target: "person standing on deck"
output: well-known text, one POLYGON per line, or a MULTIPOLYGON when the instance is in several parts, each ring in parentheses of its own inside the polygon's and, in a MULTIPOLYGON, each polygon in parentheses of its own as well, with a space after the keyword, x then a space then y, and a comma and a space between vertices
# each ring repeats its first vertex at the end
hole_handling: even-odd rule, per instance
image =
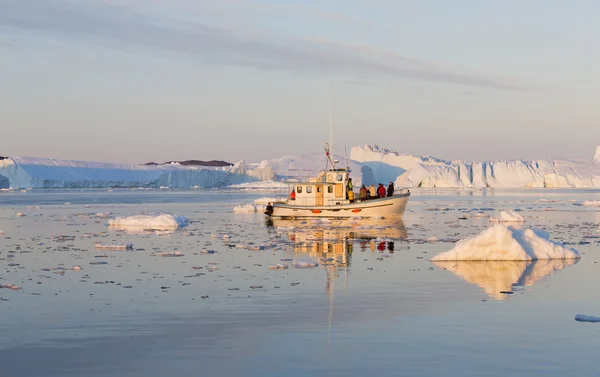
POLYGON ((368 191, 364 184, 362 186, 359 191, 359 197, 360 201, 364 201, 367 200, 367 195, 368 191))
POLYGON ((290 195, 290 200, 295 200, 296 198, 296 196, 295 189, 292 189, 292 191, 290 195))
POLYGON ((352 190, 353 192, 353 186, 352 179, 350 178, 348 178, 346 189, 346 199, 349 199, 349 194, 352 190))
POLYGON ((388 186, 387 189, 387 196, 389 197, 393 196, 394 192, 394 186, 393 182, 390 181, 388 186))
POLYGON ((379 198, 384 198, 386 195, 386 190, 382 183, 380 183, 377 192, 377 194, 379 198))
POLYGON ((374 184, 371 184, 369 188, 369 192, 368 199, 375 199, 377 196, 377 192, 375 187, 374 184))

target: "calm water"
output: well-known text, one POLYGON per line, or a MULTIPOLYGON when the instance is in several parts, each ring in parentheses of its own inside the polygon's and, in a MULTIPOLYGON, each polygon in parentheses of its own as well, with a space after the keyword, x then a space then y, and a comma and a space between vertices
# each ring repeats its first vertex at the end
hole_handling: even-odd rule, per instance
POLYGON ((0 283, 20 284, 21 290, 0 289, 0 362, 3 376, 361 376, 367 374, 379 376, 531 376, 598 375, 600 368, 595 358, 600 344, 600 325, 574 322, 575 313, 600 315, 600 231, 600 208, 574 205, 577 200, 600 200, 600 192, 589 190, 497 190, 491 191, 415 190, 403 222, 363 221, 335 221, 327 224, 310 221, 266 221, 261 213, 232 213, 233 206, 278 193, 226 191, 156 191, 56 190, 9 193, 0 193, 0 255, 0 283), (500 209, 519 209, 529 225, 548 230, 552 239, 565 242, 583 253, 579 263, 457 263, 436 266, 428 260, 439 252, 450 250, 454 242, 488 228, 488 218, 457 219, 465 212, 497 214, 500 209), (190 225, 176 232, 131 232, 107 227, 109 217, 165 212, 189 217, 190 225), (277 263, 291 264, 291 259, 319 261, 317 268, 270 270, 277 263), (134 243, 134 251, 95 250, 94 241, 106 244, 134 243), (161 257, 158 252, 182 251, 183 257, 161 257), (79 272, 70 268, 75 265, 83 266, 79 272), (111 213, 108 218, 96 214, 111 213))

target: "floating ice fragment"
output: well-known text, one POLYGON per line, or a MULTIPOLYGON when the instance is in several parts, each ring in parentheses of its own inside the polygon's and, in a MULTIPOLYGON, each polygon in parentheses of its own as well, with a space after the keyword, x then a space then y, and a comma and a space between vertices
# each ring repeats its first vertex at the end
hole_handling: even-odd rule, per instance
POLYGON ((15 216, 19 217, 23 217, 27 216, 23 213, 17 213, 17 215, 15 216))
POLYGON ((109 226, 124 228, 149 228, 161 230, 165 230, 174 229, 188 225, 189 221, 187 218, 180 216, 176 216, 168 214, 161 214, 156 216, 146 215, 138 215, 122 218, 118 217, 108 221, 109 226))
POLYGON ((600 317, 595 316, 591 316, 580 314, 576 314, 575 317, 575 321, 582 322, 587 322, 596 323, 600 322, 600 317))
POLYGON ((79 265, 74 265, 72 268, 72 270, 77 271, 79 271, 83 268, 79 265))
POLYGON ((283 269, 287 269, 288 267, 288 265, 286 264, 277 264, 275 265, 270 265, 269 268, 270 270, 283 269))
POLYGON ((134 244, 130 243, 119 245, 108 245, 104 244, 96 243, 95 248, 99 250, 129 250, 133 249, 133 245, 134 244))
POLYGON ((0 229, 0 236, 3 235, 7 234, 6 233, 6 232, 0 229))
POLYGON ((447 252, 441 253, 433 257, 431 261, 475 260, 479 261, 500 260, 526 260, 549 259, 579 259, 580 255, 576 250, 564 247, 563 245, 549 240, 549 236, 547 232, 532 228, 521 230, 499 224, 498 223, 477 235, 458 242, 454 248, 447 252))
POLYGON ((586 201, 582 201, 573 203, 574 205, 583 206, 600 206, 600 200, 584 200, 586 201))
POLYGON ((185 255, 181 252, 177 251, 173 252, 161 252, 159 255, 163 257, 180 257, 185 255))
POLYGON ((314 261, 308 260, 297 260, 292 262, 292 266, 295 268, 313 268, 318 266, 318 263, 314 261))
POLYGON ((261 212, 265 210, 264 206, 258 205, 246 204, 248 205, 239 205, 233 208, 233 212, 238 213, 244 213, 261 212))
POLYGON ((108 262, 104 261, 95 261, 88 263, 91 265, 101 265, 108 264, 108 262))

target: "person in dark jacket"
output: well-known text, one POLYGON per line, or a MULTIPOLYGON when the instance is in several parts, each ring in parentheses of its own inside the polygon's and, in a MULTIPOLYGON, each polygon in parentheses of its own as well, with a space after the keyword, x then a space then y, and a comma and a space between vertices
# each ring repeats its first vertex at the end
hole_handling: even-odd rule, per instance
POLYGON ((393 196, 394 192, 394 186, 393 182, 389 182, 389 184, 387 188, 387 196, 389 197, 393 196))
POLYGON ((368 191, 364 184, 362 186, 359 191, 359 197, 360 201, 364 201, 367 200, 367 195, 368 191))
POLYGON ((271 216, 273 213, 273 207, 271 203, 269 201, 268 205, 267 205, 264 213, 268 216, 271 216))

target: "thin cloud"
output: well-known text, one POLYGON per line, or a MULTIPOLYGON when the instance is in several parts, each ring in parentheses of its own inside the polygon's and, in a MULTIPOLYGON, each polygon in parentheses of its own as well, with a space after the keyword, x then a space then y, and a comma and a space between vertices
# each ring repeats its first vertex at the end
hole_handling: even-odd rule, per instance
POLYGON ((18 38, 19 33, 13 31, 30 33, 42 37, 69 40, 127 50, 137 49, 185 54, 205 64, 239 66, 269 70, 273 70, 358 80, 366 80, 385 77, 393 77, 498 89, 520 90, 525 88, 505 81, 449 71, 418 60, 401 56, 391 52, 379 51, 367 46, 352 46, 323 41, 312 41, 263 35, 245 36, 227 29, 207 25, 203 23, 169 19, 168 17, 146 14, 129 7, 125 8, 92 1, 38 0, 34 2, 19 0, 0 0, 0 32, 18 38))

